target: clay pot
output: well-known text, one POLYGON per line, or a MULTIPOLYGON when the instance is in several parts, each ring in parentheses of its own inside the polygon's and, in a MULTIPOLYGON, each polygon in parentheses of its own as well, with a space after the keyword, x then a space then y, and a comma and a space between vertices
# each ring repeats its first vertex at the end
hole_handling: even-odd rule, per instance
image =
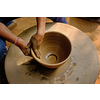
POLYGON ((38 59, 31 48, 31 51, 32 55, 36 61, 43 65, 45 67, 52 68, 56 68, 60 66, 66 62, 68 61, 69 63, 70 54, 71 56, 72 47, 71 43, 67 36, 59 32, 52 31, 50 32, 46 32, 42 43, 40 47, 41 56, 39 60, 39 57, 38 59))

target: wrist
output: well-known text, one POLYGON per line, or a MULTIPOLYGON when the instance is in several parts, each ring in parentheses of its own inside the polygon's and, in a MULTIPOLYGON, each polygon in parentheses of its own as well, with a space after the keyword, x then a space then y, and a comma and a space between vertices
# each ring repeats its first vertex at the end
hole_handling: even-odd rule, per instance
POLYGON ((40 36, 44 36, 45 32, 45 30, 38 30, 36 34, 40 36))
POLYGON ((44 37, 44 34, 35 34, 34 36, 37 41, 38 41, 39 45, 41 44, 44 37))
POLYGON ((28 43, 26 42, 22 39, 19 37, 15 40, 15 43, 14 44, 20 48, 22 50, 26 49, 25 48, 25 45, 28 43))
POLYGON ((18 37, 17 38, 14 43, 17 47, 18 44, 18 40, 22 38, 18 37))

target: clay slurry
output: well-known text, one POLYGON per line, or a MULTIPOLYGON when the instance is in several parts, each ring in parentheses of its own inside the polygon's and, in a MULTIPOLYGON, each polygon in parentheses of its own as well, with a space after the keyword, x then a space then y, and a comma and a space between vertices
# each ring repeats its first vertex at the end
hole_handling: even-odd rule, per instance
POLYGON ((48 54, 47 61, 48 63, 52 64, 56 63, 57 59, 57 56, 54 54, 50 54, 49 56, 48 54))

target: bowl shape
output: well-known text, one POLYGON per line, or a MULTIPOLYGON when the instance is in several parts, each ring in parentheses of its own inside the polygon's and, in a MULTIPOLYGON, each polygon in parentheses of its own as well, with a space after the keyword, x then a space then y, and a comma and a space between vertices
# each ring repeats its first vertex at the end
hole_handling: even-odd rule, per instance
POLYGON ((59 32, 51 31, 53 32, 47 32, 45 33, 43 41, 40 47, 41 56, 39 60, 39 57, 38 59, 31 48, 31 51, 32 55, 36 61, 37 61, 45 67, 52 68, 56 68, 60 66, 66 62, 68 59, 69 61, 69 59, 71 52, 72 48, 71 43, 67 36, 59 32))

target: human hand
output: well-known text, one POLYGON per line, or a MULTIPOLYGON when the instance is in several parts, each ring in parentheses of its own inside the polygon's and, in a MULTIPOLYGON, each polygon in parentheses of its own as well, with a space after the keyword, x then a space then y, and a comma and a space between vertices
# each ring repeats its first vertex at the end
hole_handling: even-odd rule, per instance
POLYGON ((28 42, 25 41, 19 37, 18 37, 15 42, 14 44, 19 47, 26 57, 27 56, 31 56, 31 53, 30 50, 31 52, 30 48, 26 48, 26 47, 28 43, 28 42))
POLYGON ((43 36, 36 34, 32 36, 29 42, 26 46, 25 48, 27 53, 31 47, 32 48, 35 54, 39 59, 41 55, 40 50, 40 46, 42 42, 43 38, 43 36))
POLYGON ((41 54, 40 53, 40 46, 42 42, 45 32, 45 27, 46 17, 37 17, 37 33, 31 37, 31 38, 28 44, 26 45, 24 50, 22 50, 25 55, 28 56, 33 56, 31 54, 31 50, 30 49, 32 48, 35 54, 39 59, 41 54))

